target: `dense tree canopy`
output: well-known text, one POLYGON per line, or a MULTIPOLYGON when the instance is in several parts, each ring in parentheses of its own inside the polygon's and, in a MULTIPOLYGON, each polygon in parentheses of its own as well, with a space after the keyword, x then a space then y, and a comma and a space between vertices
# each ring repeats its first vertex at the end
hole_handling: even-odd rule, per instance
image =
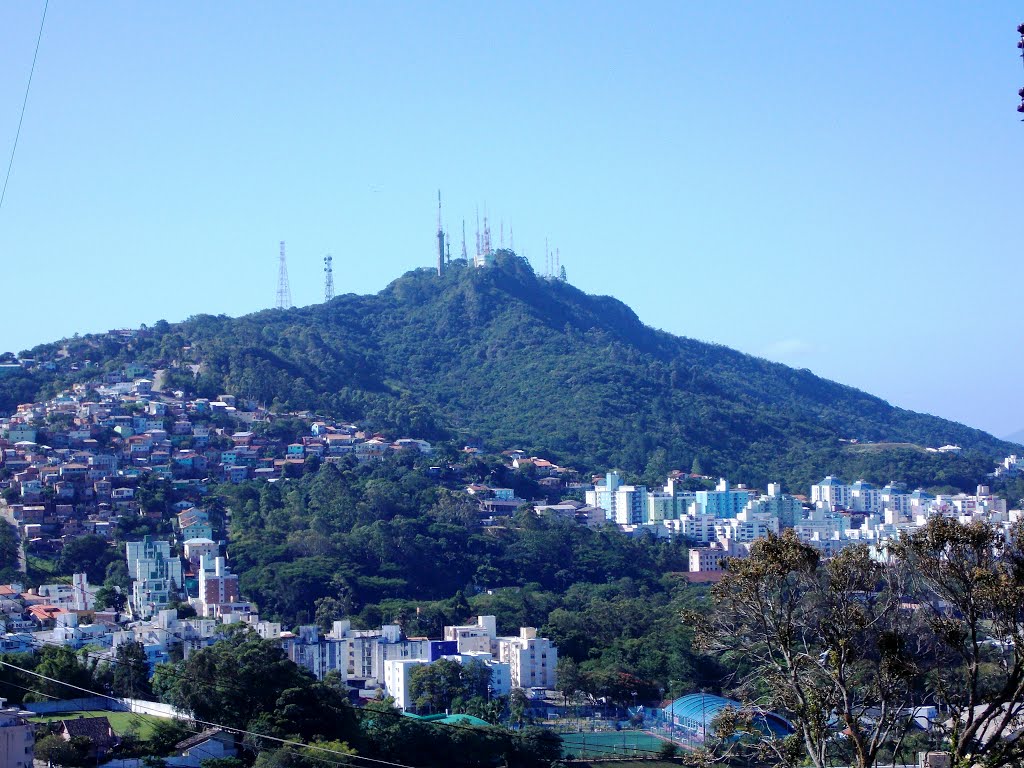
MULTIPOLYGON (((265 311, 237 319, 202 314, 178 325, 158 324, 144 336, 122 345, 103 335, 66 340, 67 361, 91 360, 99 369, 143 361, 166 369, 177 387, 208 397, 227 392, 286 410, 311 409, 400 434, 435 438, 470 434, 500 448, 517 446, 586 468, 617 467, 640 474, 649 466, 692 467, 757 485, 780 479, 791 487, 804 487, 827 472, 884 482, 897 476, 913 484, 947 475, 949 484, 963 487, 980 479, 972 454, 989 471, 992 459, 1013 451, 1012 446, 965 426, 892 407, 880 399, 786 366, 645 327, 628 307, 610 297, 588 296, 567 283, 538 278, 523 259, 502 250, 493 269, 477 270, 454 266, 442 278, 423 270, 406 274, 376 296, 342 296, 324 304, 284 311, 265 311), (875 455, 842 447, 840 437, 897 446, 875 455), (965 457, 931 454, 903 443, 932 447, 954 442, 969 450, 965 457), (186 364, 202 364, 195 378, 186 364)), ((50 375, 34 372, 0 379, 0 409, 86 377, 85 371, 62 370, 50 375)), ((55 344, 30 351, 34 358, 58 361, 55 344)), ((292 427, 282 422, 279 433, 288 435, 292 427)))
MULTIPOLYGON (((991 524, 935 517, 917 531, 900 536, 886 551, 873 553, 863 545, 850 546, 828 559, 790 533, 755 541, 749 559, 728 559, 725 578, 713 588, 713 609, 705 615, 683 614, 700 628, 699 644, 717 653, 738 674, 729 691, 742 701, 784 714, 797 732, 787 739, 753 739, 760 760, 786 766, 806 759, 819 768, 838 761, 868 768, 890 763, 913 724, 908 713, 927 702, 938 705, 938 718, 931 725, 936 746, 951 752, 953 768, 979 765, 989 768, 1019 764, 1024 755, 1018 736, 1024 716, 1024 566, 1019 526, 1009 541, 991 524)), ((735 753, 743 723, 734 714, 718 725, 733 736, 720 743, 735 753)))
POLYGON ((953 768, 982 764, 986 768, 1020 764, 1024 759, 1024 745, 1019 737, 1024 721, 1024 528, 1017 523, 1008 539, 989 524, 936 517, 914 533, 903 537, 894 547, 895 556, 911 570, 927 631, 924 635, 928 660, 926 684, 930 694, 950 717, 938 725, 953 756, 953 768))

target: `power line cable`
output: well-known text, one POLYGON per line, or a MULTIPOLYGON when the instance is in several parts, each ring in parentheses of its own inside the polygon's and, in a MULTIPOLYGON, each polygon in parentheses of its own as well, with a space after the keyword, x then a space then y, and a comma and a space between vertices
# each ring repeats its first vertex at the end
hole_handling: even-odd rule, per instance
MULTIPOLYGON (((399 718, 408 722, 457 730, 479 733, 479 727, 459 723, 411 719, 403 713, 393 710, 372 710, 365 707, 353 707, 353 711, 361 718, 380 715, 399 718)), ((244 695, 245 691, 239 684, 226 680, 217 682, 190 678, 175 667, 166 664, 161 673, 177 681, 185 681, 192 685, 200 685, 222 691, 233 691, 244 695)), ((601 754, 618 755, 623 753, 623 749, 613 744, 603 745, 587 745, 588 752, 601 754)), ((97 653, 87 651, 83 649, 76 653, 109 664, 126 664, 123 660, 97 653)), ((34 638, 30 641, 38 647, 46 646, 53 647, 67 647, 62 643, 34 638)), ((646 749, 635 745, 626 750, 630 753, 656 755, 660 754, 658 750, 646 749)), ((522 741, 524 736, 521 732, 507 730, 508 737, 522 741)), ((580 747, 579 743, 562 739, 570 746, 580 747)), ((166 633, 170 630, 160 629, 166 633)), ((229 730, 240 730, 235 727, 229 730)))
POLYGON ((49 0, 46 0, 41 20, 28 80, 16 132, 3 187, 0 197, 0 210, 2 210, 3 203, 5 198, 9 180, 26 110, 29 95, 43 32, 49 0))
MULTIPOLYGON (((226 726, 215 722, 202 720, 192 717, 191 721, 213 728, 219 728, 229 733, 249 735, 256 738, 279 743, 287 747, 291 746, 309 750, 314 750, 340 756, 350 760, 361 760, 395 768, 415 768, 400 763, 351 754, 316 745, 254 732, 241 728, 226 726)), ((0 665, 18 670, 23 673, 31 675, 97 697, 119 702, 120 698, 95 691, 32 671, 0 659, 0 665)), ((136 701, 133 706, 146 710, 145 704, 136 701)))
MULTIPOLYGON (((64 701, 59 697, 36 689, 28 688, 5 680, 0 681, 0 685, 6 685, 12 687, 57 701, 64 701)), ((310 755, 302 755, 292 750, 284 750, 289 754, 328 763, 332 765, 351 765, 347 762, 340 762, 321 757, 310 755)), ((135 713, 129 709, 126 713, 119 710, 106 710, 113 713, 115 712, 127 715, 135 725, 142 726, 147 724, 139 713, 135 713)), ((210 729, 200 730, 180 719, 175 719, 174 722, 178 723, 183 729, 189 731, 195 735, 201 735, 210 729)), ((34 713, 38 716, 44 716, 51 714, 57 716, 42 722, 46 723, 71 719, 62 717, 59 715, 71 713, 56 711, 52 713, 34 713)), ((224 755, 214 753, 207 748, 200 748, 196 751, 206 754, 209 758, 218 758, 224 755)), ((196 750, 196 747, 190 747, 189 750, 196 750)))
MULTIPOLYGON (((57 701, 62 701, 60 697, 36 689, 28 688, 6 680, 2 680, 0 684, 12 687, 57 701)), ((59 716, 67 713, 57 711, 50 713, 44 713, 42 712, 34 713, 38 716, 44 716, 48 714, 58 715, 42 722, 45 724, 55 721, 67 720, 75 718, 64 718, 59 716)), ((142 720, 140 715, 129 710, 127 714, 135 725, 144 725, 145 721, 142 720)), ((204 732, 196 729, 182 722, 182 727, 198 735, 204 732)), ((201 749, 197 751, 203 752, 210 757, 221 757, 206 749, 201 749)), ((115 710, 107 710, 112 712, 115 710)))

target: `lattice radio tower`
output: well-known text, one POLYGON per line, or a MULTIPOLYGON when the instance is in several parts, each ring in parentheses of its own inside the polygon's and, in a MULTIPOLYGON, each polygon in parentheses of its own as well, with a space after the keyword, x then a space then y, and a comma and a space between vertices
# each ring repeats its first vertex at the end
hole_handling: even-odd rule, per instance
POLYGON ((438 276, 443 275, 446 262, 445 259, 445 234, 442 225, 441 200, 441 193, 438 189, 438 223, 437 236, 438 248, 437 271, 438 276))
POLYGON ((285 242, 281 240, 280 245, 279 268, 279 273, 277 293, 277 309, 286 309, 293 306, 291 296, 287 269, 285 251, 285 242))
POLYGON ((329 302, 334 296, 334 289, 332 263, 332 256, 329 254, 324 257, 325 287, 325 302, 329 302))
MULTIPOLYGON (((1021 49, 1021 56, 1024 60, 1024 24, 1021 24, 1016 28, 1020 36, 1020 40, 1017 44, 1017 48, 1021 49)), ((1024 86, 1018 92, 1021 99, 1020 105, 1018 105, 1017 110, 1020 113, 1024 113, 1024 86)))

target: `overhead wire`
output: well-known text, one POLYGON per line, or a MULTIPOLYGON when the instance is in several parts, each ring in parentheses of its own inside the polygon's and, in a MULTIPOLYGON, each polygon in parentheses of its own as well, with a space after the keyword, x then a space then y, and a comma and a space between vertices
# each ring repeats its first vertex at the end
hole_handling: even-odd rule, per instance
MULTIPOLYGON (((192 717, 193 722, 213 728, 219 728, 229 733, 249 735, 259 739, 279 743, 287 747, 296 747, 308 750, 313 750, 341 756, 348 760, 360 760, 371 763, 399 768, 415 768, 405 764, 347 753, 321 746, 259 733, 236 727, 228 726, 214 722, 192 717)), ((107 694, 95 691, 30 670, 0 659, 0 666, 16 669, 25 674, 31 675, 96 697, 118 702, 122 702, 120 698, 107 694)), ((145 712, 145 703, 135 700, 134 705, 145 712)))
MULTIPOLYGON (((35 689, 29 688, 7 680, 1 680, 0 686, 7 686, 15 688, 57 701, 62 701, 60 697, 35 689)), ((147 724, 141 718, 141 716, 129 710, 126 714, 136 725, 141 726, 147 724)), ((182 722, 183 728, 192 732, 197 735, 203 732, 196 729, 182 722)), ((55 711, 50 713, 40 712, 34 713, 41 717, 50 714, 56 715, 67 714, 59 711, 55 711)), ((221 757, 206 749, 201 749, 197 751, 201 751, 211 758, 221 757)), ((55 717, 43 722, 51 722, 54 720, 69 720, 75 718, 67 718, 55 717)))
MULTIPOLYGON (((479 733, 479 726, 457 723, 414 719, 410 721, 407 715, 394 710, 375 710, 364 707, 352 707, 353 711, 361 718, 382 715, 386 717, 392 717, 429 726, 479 733)), ((242 694, 246 693, 240 685, 229 680, 223 680, 218 682, 192 679, 173 667, 164 667, 162 673, 173 679, 222 691, 228 690, 242 694)), ((610 756, 623 753, 623 749, 615 745, 595 745, 587 745, 588 752, 606 753, 610 756)), ((94 660, 112 664, 120 664, 125 662, 102 654, 82 650, 78 653, 94 660)), ((66 647, 61 643, 34 638, 32 642, 38 647, 66 647)), ((657 755, 660 751, 632 746, 627 751, 632 754, 642 754, 657 755)), ((525 736, 520 732, 509 730, 507 735, 521 741, 525 736)), ((574 742, 567 742, 572 746, 581 746, 574 742)))
MULTIPOLYGON (((29 688, 7 680, 0 680, 0 685, 4 685, 12 687, 57 701, 65 701, 58 696, 36 689, 29 688)), ((123 712, 120 710, 108 710, 112 712, 121 712, 127 715, 132 722, 141 729, 148 724, 139 713, 134 712, 129 705, 128 712, 123 712)), ((191 732, 196 735, 203 733, 207 729, 201 730, 197 729, 186 722, 181 720, 175 720, 181 725, 183 729, 191 732)), ((207 749, 198 749, 213 759, 222 755, 215 754, 207 749)), ((50 714, 54 714, 58 715, 63 713, 56 711, 50 714)), ((40 712, 38 715, 44 715, 49 713, 40 712)), ((71 719, 69 718, 53 718, 56 719, 71 719)))
MULTIPOLYGON (((410 721, 408 716, 394 710, 374 710, 364 707, 353 706, 353 710, 360 718, 380 715, 396 718, 429 726, 479 733, 479 726, 456 723, 415 719, 410 721)), ((198 680, 188 677, 174 667, 164 667, 162 673, 175 680, 186 681, 192 685, 200 685, 222 691, 229 690, 245 695, 245 691, 240 684, 230 680, 214 681, 198 680)), ((588 752, 606 754, 610 756, 624 753, 623 749, 615 745, 596 745, 587 745, 588 752)), ((123 664, 122 660, 98 653, 81 650, 77 652, 89 658, 111 664, 123 664)), ((33 638, 31 642, 38 647, 66 647, 62 643, 33 638)), ((632 746, 625 750, 632 754, 641 754, 658 755, 660 751, 632 746)), ((525 737, 520 732, 509 730, 508 735, 521 741, 525 737)), ((568 742, 570 746, 580 747, 580 743, 568 742)), ((240 730, 234 727, 229 730, 240 730)))
POLYGON ((47 12, 49 0, 45 1, 44 7, 30 70, 14 140, 3 187, 0 193, 0 210, 2 210, 11 173, 26 110, 27 104, 37 60, 47 12))

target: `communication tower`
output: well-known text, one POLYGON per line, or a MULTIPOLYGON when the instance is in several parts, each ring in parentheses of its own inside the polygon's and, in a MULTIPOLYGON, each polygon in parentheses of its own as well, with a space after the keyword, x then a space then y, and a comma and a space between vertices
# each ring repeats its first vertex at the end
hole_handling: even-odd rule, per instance
POLYGON ((445 235, 442 227, 441 210, 441 193, 438 189, 438 216, 437 233, 438 249, 437 272, 439 276, 443 275, 445 264, 445 235))
MULTIPOLYGON (((1024 60, 1024 24, 1021 24, 1016 28, 1021 38, 1017 44, 1018 49, 1021 49, 1021 56, 1024 60)), ((1018 105, 1017 110, 1020 113, 1024 113, 1024 86, 1018 92, 1022 102, 1018 105)))
POLYGON ((488 256, 492 253, 491 238, 491 234, 487 216, 485 211, 484 219, 483 240, 483 246, 482 251, 484 256, 488 256))
POLYGON ((332 263, 332 256, 329 254, 324 257, 325 287, 325 302, 328 302, 334 298, 334 289, 332 263))
POLYGON ((292 307, 292 302, 289 283, 286 261, 285 248, 285 242, 281 240, 280 244, 279 267, 279 272, 277 294, 277 309, 286 309, 292 307))

